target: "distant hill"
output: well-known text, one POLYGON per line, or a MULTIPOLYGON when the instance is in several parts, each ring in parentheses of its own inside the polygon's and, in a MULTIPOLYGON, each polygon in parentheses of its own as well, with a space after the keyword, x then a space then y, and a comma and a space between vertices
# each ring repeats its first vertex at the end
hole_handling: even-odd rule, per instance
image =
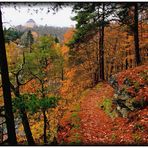
POLYGON ((30 19, 28 23, 28 20, 25 25, 19 25, 15 27, 15 29, 22 32, 27 32, 25 31, 32 30, 30 31, 35 32, 39 34, 39 35, 50 34, 53 36, 55 36, 61 41, 63 40, 63 36, 65 33, 69 28, 67 27, 61 27, 47 26, 48 25, 42 26, 37 26, 35 22, 34 21, 30 19))

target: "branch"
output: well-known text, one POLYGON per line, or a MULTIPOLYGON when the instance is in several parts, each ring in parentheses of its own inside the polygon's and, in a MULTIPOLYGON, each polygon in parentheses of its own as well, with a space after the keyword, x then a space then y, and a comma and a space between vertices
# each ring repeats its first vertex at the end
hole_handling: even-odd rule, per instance
POLYGON ((0 110, 0 117, 5 117, 5 115, 1 113, 5 110, 3 105, 2 107, 1 105, 0 110))
POLYGON ((42 84, 42 80, 29 69, 30 74, 40 81, 42 84))
POLYGON ((33 77, 31 78, 25 82, 23 83, 19 83, 20 85, 24 85, 28 83, 32 80, 33 80, 33 77))
POLYGON ((12 73, 15 77, 16 75, 16 73, 12 72, 9 73, 12 73))
POLYGON ((120 22, 120 19, 116 18, 113 18, 108 21, 115 21, 120 22))
POLYGON ((15 76, 17 85, 20 85, 20 83, 18 78, 19 74, 22 69, 21 67, 21 69, 16 72, 17 73, 11 72, 14 76, 15 76))
MULTIPOLYGON (((25 62, 25 55, 23 51, 23 62, 20 69, 16 72, 18 73, 10 72, 14 75, 15 75, 18 87, 19 86, 24 85, 31 81, 33 78, 32 78, 28 80, 24 83, 22 83, 20 82, 18 77, 20 73, 23 69, 25 62)), ((15 88, 12 84, 11 82, 11 87, 14 91, 15 89, 15 88)))
POLYGON ((0 113, 0 117, 7 117, 5 115, 0 113))
POLYGON ((11 90, 15 93, 16 88, 14 86, 10 81, 10 86, 11 90))
MULTIPOLYGON (((16 73, 12 72, 11 73, 16 76, 16 79, 18 79, 18 76, 23 69, 23 68, 25 64, 25 55, 23 51, 23 64, 22 62, 21 67, 16 73)), ((19 82, 18 81, 18 83, 19 83, 19 82)))

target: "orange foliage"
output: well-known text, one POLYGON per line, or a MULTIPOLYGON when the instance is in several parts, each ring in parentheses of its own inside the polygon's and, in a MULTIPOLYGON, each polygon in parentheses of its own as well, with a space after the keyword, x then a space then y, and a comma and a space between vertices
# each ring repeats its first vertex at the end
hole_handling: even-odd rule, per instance
POLYGON ((72 39, 74 32, 74 28, 69 28, 65 34, 64 35, 63 45, 62 45, 61 49, 62 55, 65 55, 66 57, 67 52, 68 54, 69 48, 64 44, 66 44, 72 39))
POLYGON ((26 93, 33 93, 37 92, 37 91, 40 87, 40 86, 39 82, 35 79, 32 80, 26 84, 22 86, 21 87, 21 92, 26 93))

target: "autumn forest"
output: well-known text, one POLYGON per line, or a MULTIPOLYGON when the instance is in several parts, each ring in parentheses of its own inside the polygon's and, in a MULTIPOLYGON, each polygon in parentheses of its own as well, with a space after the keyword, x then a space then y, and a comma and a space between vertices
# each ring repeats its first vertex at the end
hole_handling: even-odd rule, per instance
MULTIPOLYGON (((144 2, 73 2, 59 2, 41 3, 33 2, 31 3, 0 3, 0 95, 0 145, 27 145, 31 146, 40 145, 136 145, 148 145, 148 48, 148 3, 144 2), (76 23, 70 26, 62 26, 66 19, 59 18, 62 24, 54 25, 38 25, 34 20, 35 16, 39 19, 39 15, 47 16, 53 13, 53 17, 63 12, 69 17, 70 21, 76 23), (5 8, 12 8, 16 13, 25 15, 31 11, 32 15, 24 25, 10 25, 9 27, 5 25, 6 13, 5 8), (26 7, 28 12, 23 12, 23 7, 26 7)), ((54 22, 49 16, 48 22, 54 22)), ((13 15, 10 10, 9 16, 13 15)), ((46 23, 46 19, 41 21, 46 23)))

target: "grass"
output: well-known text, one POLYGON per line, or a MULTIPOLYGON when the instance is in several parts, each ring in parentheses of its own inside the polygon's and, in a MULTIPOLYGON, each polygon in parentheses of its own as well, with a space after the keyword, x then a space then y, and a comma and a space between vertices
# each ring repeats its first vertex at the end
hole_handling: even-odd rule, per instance
POLYGON ((78 129, 80 128, 80 125, 79 124, 75 124, 74 123, 73 128, 78 129))
POLYGON ((135 133, 136 134, 132 134, 134 135, 132 136, 134 140, 135 143, 138 144, 141 142, 141 138, 139 134, 135 133))
POLYGON ((104 111, 108 114, 110 113, 112 108, 111 109, 112 104, 112 101, 110 99, 106 98, 106 100, 105 98, 102 104, 101 105, 101 109, 102 107, 104 111))
POLYGON ((71 116, 72 117, 78 117, 78 113, 77 112, 73 112, 71 116))
POLYGON ((75 111, 71 114, 71 118, 72 132, 73 130, 71 137, 72 139, 70 145, 80 145, 81 141, 80 138, 80 134, 78 133, 80 129, 80 118, 78 113, 80 109, 80 105, 78 103, 75 107, 75 111))
POLYGON ((115 139, 116 140, 117 137, 118 136, 113 133, 111 137, 114 143, 115 139))
POLYGON ((116 117, 116 112, 114 111, 112 111, 112 100, 108 98, 105 98, 102 103, 103 104, 99 105, 100 108, 104 110, 104 112, 112 118, 116 117))
POLYGON ((80 143, 81 145, 81 140, 79 139, 77 139, 75 143, 79 145, 80 143))
POLYGON ((79 117, 77 112, 73 112, 71 116, 71 125, 76 128, 78 128, 79 127, 80 117, 79 117))
POLYGON ((73 140, 70 144, 73 145, 80 145, 81 144, 80 135, 79 133, 75 133, 73 140))

